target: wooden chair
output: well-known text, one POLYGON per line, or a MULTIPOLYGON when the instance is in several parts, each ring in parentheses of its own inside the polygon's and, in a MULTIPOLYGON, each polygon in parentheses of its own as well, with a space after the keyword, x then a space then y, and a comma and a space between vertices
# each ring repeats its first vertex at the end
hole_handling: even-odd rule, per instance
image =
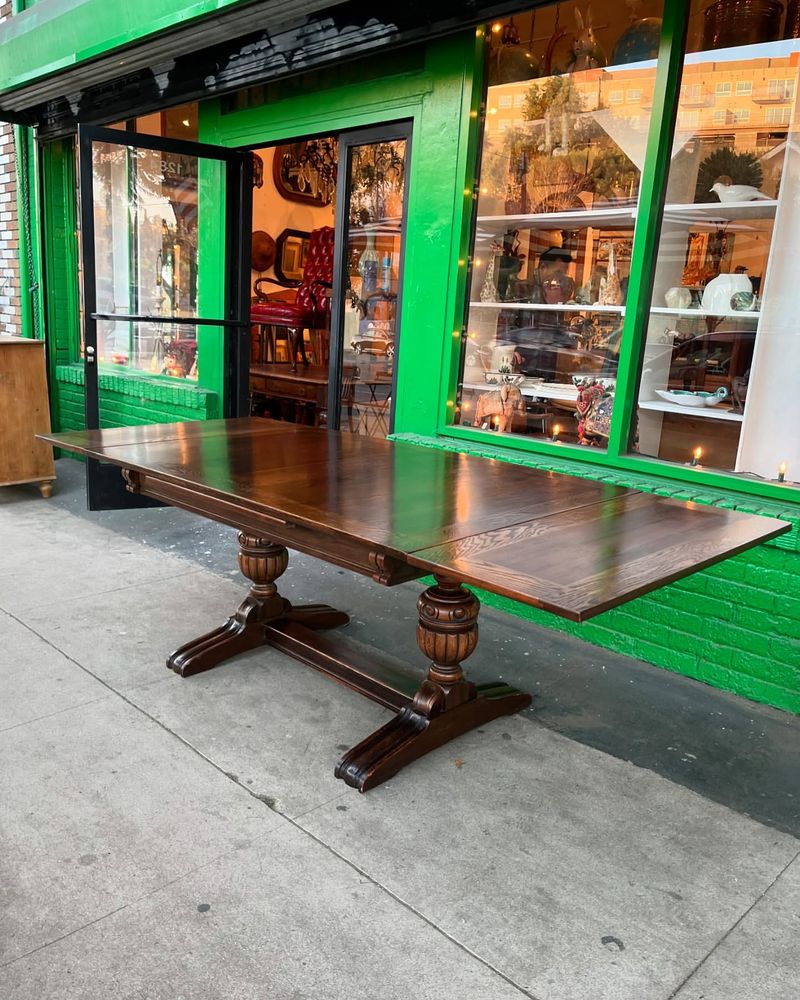
MULTIPOLYGON (((298 350, 305 367, 309 364, 304 341, 304 331, 330 333, 330 290, 332 286, 334 243, 334 230, 330 227, 321 227, 310 234, 308 255, 302 279, 291 302, 268 298, 261 290, 262 283, 269 283, 284 287, 276 279, 260 278, 255 283, 256 297, 263 300, 251 304, 251 323, 265 329, 272 351, 272 361, 276 361, 275 350, 279 331, 284 331, 288 344, 291 370, 296 371, 298 350)), ((325 352, 319 347, 315 346, 315 360, 318 365, 324 363, 316 354, 325 352)), ((319 337, 311 343, 320 344, 319 337)))

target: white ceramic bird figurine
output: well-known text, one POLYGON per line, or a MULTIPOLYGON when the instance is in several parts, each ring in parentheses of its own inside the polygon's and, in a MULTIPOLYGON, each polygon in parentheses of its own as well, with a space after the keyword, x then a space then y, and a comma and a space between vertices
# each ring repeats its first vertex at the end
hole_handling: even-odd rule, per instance
POLYGON ((726 184, 718 180, 709 191, 716 193, 721 203, 747 202, 757 200, 772 200, 769 196, 760 191, 755 186, 740 184, 726 184))

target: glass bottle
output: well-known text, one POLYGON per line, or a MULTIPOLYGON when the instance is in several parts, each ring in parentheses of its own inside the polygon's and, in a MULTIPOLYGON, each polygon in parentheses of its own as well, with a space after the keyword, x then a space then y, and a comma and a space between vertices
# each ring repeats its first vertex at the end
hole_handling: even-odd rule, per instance
POLYGON ((361 298, 365 300, 368 295, 376 290, 378 277, 379 261, 379 256, 375 247, 375 236, 371 233, 366 235, 366 246, 359 260, 359 271, 362 277, 361 298))

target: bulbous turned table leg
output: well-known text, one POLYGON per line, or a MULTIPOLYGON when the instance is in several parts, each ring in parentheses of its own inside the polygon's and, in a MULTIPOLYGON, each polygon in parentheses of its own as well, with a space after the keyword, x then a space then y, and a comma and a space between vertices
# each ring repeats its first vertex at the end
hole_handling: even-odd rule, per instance
POLYGON ((284 616, 291 605, 278 592, 275 582, 288 567, 288 551, 284 546, 241 532, 237 536, 240 548, 238 559, 241 572, 252 581, 248 595, 235 613, 220 627, 183 645, 168 658, 166 666, 185 677, 210 669, 228 658, 266 643, 265 625, 284 616))
POLYGON ((503 715, 513 714, 531 704, 531 697, 506 685, 494 684, 477 687, 465 679, 461 664, 475 649, 478 641, 479 600, 457 581, 436 575, 436 585, 423 592, 418 602, 417 642, 421 650, 431 661, 427 676, 414 697, 411 705, 399 712, 397 716, 347 753, 340 762, 335 773, 348 784, 364 792, 391 777, 407 764, 469 730, 503 715))

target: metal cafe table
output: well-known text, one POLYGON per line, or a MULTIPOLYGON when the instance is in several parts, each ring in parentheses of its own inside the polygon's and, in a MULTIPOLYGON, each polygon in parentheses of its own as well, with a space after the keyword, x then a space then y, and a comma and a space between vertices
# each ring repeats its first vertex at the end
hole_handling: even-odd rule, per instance
POLYGON ((477 648, 479 603, 465 582, 579 622, 788 530, 786 521, 660 498, 638 491, 452 452, 254 418, 40 435, 55 445, 120 467, 129 489, 239 529, 239 567, 252 584, 248 595, 226 623, 177 649, 166 662, 183 678, 204 671, 239 653, 268 643, 397 712, 394 718, 343 755, 335 775, 364 792, 397 773, 401 768, 466 731, 530 705, 530 696, 499 683, 477 687, 466 679, 460 664, 477 648), (275 584, 288 565, 287 546, 364 575, 387 587, 433 574, 436 582, 418 597, 417 642, 430 663, 426 677, 403 672, 349 646, 334 630, 350 621, 347 613, 324 604, 293 607, 275 584))

